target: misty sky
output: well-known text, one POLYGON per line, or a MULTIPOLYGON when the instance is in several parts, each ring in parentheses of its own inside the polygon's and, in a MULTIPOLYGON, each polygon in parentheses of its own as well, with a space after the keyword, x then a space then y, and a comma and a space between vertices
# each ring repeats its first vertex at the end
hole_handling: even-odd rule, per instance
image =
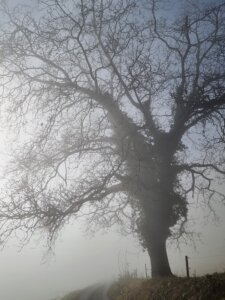
MULTIPOLYGON (((109 231, 96 233, 94 237, 86 236, 83 228, 85 224, 76 222, 65 227, 55 245, 54 255, 50 255, 46 256, 46 249, 43 244, 41 237, 37 234, 31 242, 21 252, 19 247, 18 240, 12 239, 8 245, 0 253, 0 299, 5 300, 51 300, 73 290, 87 286, 100 281, 111 280, 117 278, 119 273, 125 269, 126 262, 128 263, 130 272, 137 269, 140 276, 144 276, 144 268, 146 263, 150 275, 150 265, 148 255, 144 252, 139 244, 137 239, 131 236, 123 236, 118 233, 118 228, 114 227, 109 231)), ((190 215, 193 219, 189 227, 190 231, 202 233, 200 237, 201 241, 198 241, 197 235, 195 235, 196 249, 189 241, 189 245, 181 244, 178 251, 176 244, 169 247, 169 257, 172 270, 176 275, 185 275, 185 266, 184 255, 190 256, 190 274, 196 274, 197 275, 219 271, 225 271, 225 221, 225 207, 221 204, 216 207, 220 219, 217 225, 212 223, 211 215, 207 220, 205 209, 194 204, 190 209, 190 215)), ((20 0, 10 2, 15 3, 21 3, 26 1, 20 0)), ((27 0, 26 3, 32 2, 27 0)))

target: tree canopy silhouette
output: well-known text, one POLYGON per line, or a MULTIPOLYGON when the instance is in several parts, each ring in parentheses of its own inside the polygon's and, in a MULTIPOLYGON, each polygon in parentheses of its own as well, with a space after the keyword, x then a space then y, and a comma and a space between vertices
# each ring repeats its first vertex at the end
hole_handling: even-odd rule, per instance
POLYGON ((58 232, 70 218, 86 215, 90 223, 108 227, 115 223, 130 222, 131 229, 138 234, 151 259, 152 276, 165 276, 172 275, 166 251, 166 240, 172 236, 179 238, 185 231, 189 195, 199 196, 209 205, 214 198, 224 200, 224 195, 218 184, 225 174, 224 140, 225 90, 225 3, 217 1, 211 4, 198 5, 187 1, 185 9, 179 11, 163 11, 166 1, 148 0, 135 1, 131 0, 41 0, 38 12, 21 7, 14 10, 2 2, 1 9, 3 16, 0 34, 0 51, 1 97, 2 109, 18 139, 13 151, 14 156, 7 169, 8 179, 6 195, 1 197, 0 208, 0 238, 5 243, 15 230, 24 231, 24 241, 28 240, 35 230, 47 229, 50 243, 56 237, 58 232))

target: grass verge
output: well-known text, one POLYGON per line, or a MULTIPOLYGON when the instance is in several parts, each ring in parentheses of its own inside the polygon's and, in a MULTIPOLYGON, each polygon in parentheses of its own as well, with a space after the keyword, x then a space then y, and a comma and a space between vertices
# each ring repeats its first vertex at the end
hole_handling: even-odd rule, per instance
POLYGON ((145 280, 141 279, 121 280, 113 284, 110 288, 108 294, 110 300, 167 300, 171 299, 176 300, 225 300, 225 273, 220 274, 216 273, 211 275, 207 275, 202 277, 188 278, 190 279, 176 277, 172 278, 154 279, 145 280))

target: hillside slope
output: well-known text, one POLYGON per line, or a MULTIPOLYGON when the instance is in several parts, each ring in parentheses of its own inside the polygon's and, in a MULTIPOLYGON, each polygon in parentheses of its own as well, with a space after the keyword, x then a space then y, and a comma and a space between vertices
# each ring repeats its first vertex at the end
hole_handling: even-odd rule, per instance
MULTIPOLYGON (((225 300, 225 273, 220 274, 216 273, 215 274, 191 278, 190 279, 177 277, 160 279, 139 279, 121 280, 112 284, 108 291, 108 296, 110 300, 225 300)), ((65 296, 60 300, 79 300, 85 290, 81 291, 76 291, 65 296)))
POLYGON ((178 278, 178 277, 162 279, 151 279, 147 280, 135 279, 127 281, 120 281, 112 285, 108 292, 110 300, 171 300, 169 299, 178 300, 225 300, 225 273, 220 274, 216 273, 215 274, 192 278, 189 279, 185 278, 178 278))

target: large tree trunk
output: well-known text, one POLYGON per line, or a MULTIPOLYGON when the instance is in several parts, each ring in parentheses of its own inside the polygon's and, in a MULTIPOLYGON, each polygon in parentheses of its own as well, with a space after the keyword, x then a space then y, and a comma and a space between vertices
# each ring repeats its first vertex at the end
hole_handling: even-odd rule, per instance
POLYGON ((157 155, 154 153, 149 153, 145 146, 145 142, 139 140, 136 135, 133 139, 134 151, 129 152, 128 165, 130 169, 132 185, 130 182, 128 187, 134 198, 139 199, 139 208, 141 213, 137 222, 138 230, 144 246, 148 251, 150 258, 152 270, 152 277, 172 276, 166 249, 166 241, 170 234, 169 228, 177 222, 173 223, 173 208, 174 198, 176 195, 173 190, 176 174, 171 166, 172 159, 173 155, 172 151, 167 151, 166 142, 162 146, 158 141, 159 147, 155 149, 157 155), (154 160, 148 159, 151 155, 155 155, 158 165, 155 164, 154 160))
POLYGON ((150 257, 151 265, 151 273, 152 277, 162 277, 171 276, 173 275, 171 271, 168 259, 166 247, 166 238, 158 233, 158 236, 154 238, 150 238, 150 240, 148 244, 147 245, 147 249, 150 257))
POLYGON ((154 198, 152 196, 152 201, 147 201, 142 202, 142 206, 143 212, 141 226, 139 229, 145 246, 147 250, 150 257, 151 265, 151 273, 152 277, 164 277, 173 275, 171 271, 168 259, 166 247, 166 243, 167 239, 170 235, 170 229, 169 231, 170 223, 170 214, 168 202, 168 198, 163 202, 159 196, 154 198))

